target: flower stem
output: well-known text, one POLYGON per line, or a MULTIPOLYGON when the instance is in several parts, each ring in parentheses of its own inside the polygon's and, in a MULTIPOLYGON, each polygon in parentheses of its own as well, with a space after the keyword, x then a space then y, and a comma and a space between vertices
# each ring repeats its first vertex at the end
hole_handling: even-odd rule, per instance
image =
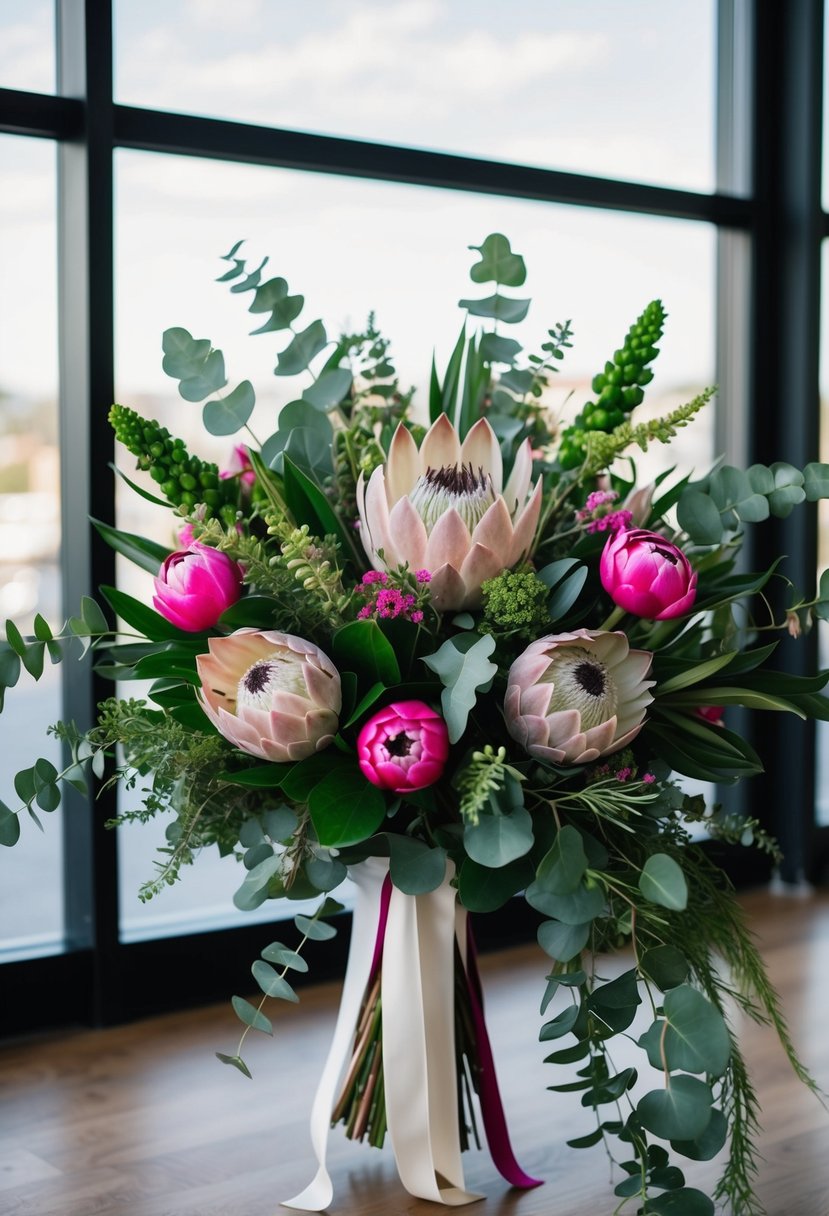
POLYGON ((610 631, 618 624, 625 614, 625 610, 616 605, 604 622, 599 627, 599 631, 610 631))

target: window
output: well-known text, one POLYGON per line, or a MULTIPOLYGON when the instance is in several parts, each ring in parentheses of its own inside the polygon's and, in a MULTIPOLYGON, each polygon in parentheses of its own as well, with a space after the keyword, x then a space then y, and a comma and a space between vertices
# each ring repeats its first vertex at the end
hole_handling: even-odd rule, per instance
MULTIPOLYGON (((717 380, 723 402, 689 430, 681 461, 687 470, 718 451, 750 461, 782 448, 793 462, 815 458, 817 363, 817 236, 829 237, 829 217, 820 206, 823 2, 765 6, 749 0, 632 0, 627 4, 527 0, 506 18, 489 0, 368 0, 356 7, 323 0, 312 11, 248 0, 230 6, 211 0, 98 0, 89 38, 82 24, 88 6, 60 0, 7 0, 0 15, 0 248, 5 273, 0 308, 0 593, 4 616, 40 612, 59 620, 55 470, 47 475, 45 548, 8 561, 15 495, 36 494, 33 465, 47 469, 57 416, 57 283, 68 301, 61 314, 64 499, 88 462, 92 499, 108 517, 114 506, 105 465, 115 454, 104 418, 113 393, 208 449, 195 415, 160 371, 160 332, 179 323, 223 346, 229 364, 258 382, 266 411, 279 403, 268 338, 250 339, 244 304, 212 280, 215 262, 240 236, 303 293, 332 326, 357 323, 374 307, 406 381, 423 387, 434 340, 444 362, 459 324, 450 285, 465 286, 469 243, 495 228, 507 233, 529 262, 536 332, 570 316, 577 340, 559 375, 562 404, 570 387, 578 394, 645 302, 659 294, 670 314, 651 400, 668 406, 717 380), (85 81, 93 120, 84 131, 78 81, 85 81), (55 94, 55 59, 71 89, 55 94), (36 434, 23 460, 18 434, 36 434)), ((102 830, 117 804, 107 797, 28 834, 40 854, 0 850, 0 902, 5 936, 30 940, 3 972, 23 998, 0 1014, 3 1029, 64 1018, 110 1020, 228 990, 260 945, 254 927, 222 928, 237 875, 224 863, 219 911, 209 867, 201 887, 183 885, 170 905, 139 906, 133 897, 157 838, 102 830), (54 893, 48 924, 24 920, 22 891, 34 881, 54 893), (183 984, 181 960, 210 960, 183 984), (66 950, 48 958, 41 935, 66 950)), ((783 831, 795 878, 807 861, 818 869, 829 835, 825 768, 819 824, 812 814, 814 739, 805 731, 759 740, 769 765, 763 789, 769 827, 783 831)), ((57 711, 58 684, 45 681, 32 690, 30 723, 26 684, 10 691, 19 712, 0 718, 0 798, 8 801, 22 730, 34 736, 57 711)), ((76 503, 63 548, 63 582, 86 589, 114 577, 112 555, 80 527, 76 503)), ((76 668, 63 696, 79 712, 109 688, 76 668)), ((818 539, 811 523, 779 546, 808 571, 818 539)), ((140 500, 118 496, 120 525, 143 531, 140 500)), ((796 661, 812 663, 806 638, 796 661)))

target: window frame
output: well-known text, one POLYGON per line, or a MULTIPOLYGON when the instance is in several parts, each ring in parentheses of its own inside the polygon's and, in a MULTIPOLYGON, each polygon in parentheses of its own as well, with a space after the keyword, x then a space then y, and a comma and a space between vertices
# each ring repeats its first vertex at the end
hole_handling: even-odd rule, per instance
MULTIPOLYGON (((822 210, 820 188, 824 0, 777 6, 768 0, 718 0, 717 190, 711 194, 117 104, 113 100, 112 0, 56 0, 58 95, 0 89, 0 133, 48 139, 58 144, 58 252, 62 508, 65 518, 114 518, 113 479, 89 475, 114 459, 114 438, 105 420, 114 392, 113 163, 115 150, 123 148, 349 176, 711 223, 717 229, 717 373, 732 407, 719 415, 717 440, 733 461, 771 460, 780 456, 800 466, 816 456, 819 419, 820 242, 829 236, 829 215, 822 210)), ((118 937, 117 835, 102 826, 115 811, 113 790, 90 803, 75 795, 68 806, 64 863, 66 947, 64 954, 3 964, 2 976, 14 998, 0 1007, 0 1036, 74 1022, 101 1025, 219 998, 249 982, 248 963, 262 945, 263 925, 124 944, 118 937), (193 967, 193 961, 209 955, 209 967, 193 967)), ((820 875, 829 855, 829 830, 815 825, 815 736, 812 724, 761 721, 749 726, 769 765, 761 785, 743 782, 732 798, 778 836, 788 857, 781 874, 790 883, 820 875), (765 801, 759 812, 751 801, 761 787, 765 801)), ((114 581, 114 555, 94 530, 66 528, 62 555, 64 603, 71 605, 100 584, 114 581)), ((788 570, 798 584, 811 587, 817 540, 816 510, 770 524, 772 548, 790 555, 788 570)), ((86 725, 107 688, 87 665, 65 682, 64 715, 86 725)), ((520 900, 513 909, 480 919, 482 939, 502 945, 533 932, 534 916, 520 900)), ((757 884, 771 877, 768 858, 712 845, 712 853, 737 885, 757 884)), ((348 917, 344 933, 311 961, 315 981, 341 971, 348 940, 348 917)), ((793 670, 813 670, 818 656, 814 633, 792 655, 793 670)))

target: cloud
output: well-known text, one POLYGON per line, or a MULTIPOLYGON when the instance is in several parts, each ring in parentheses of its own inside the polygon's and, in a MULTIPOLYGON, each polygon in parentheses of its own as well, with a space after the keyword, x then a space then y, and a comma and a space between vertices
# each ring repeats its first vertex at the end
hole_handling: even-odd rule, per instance
POLYGON ((0 77, 3 87, 31 91, 54 91, 54 34, 49 25, 34 19, 28 22, 22 22, 3 28, 0 43, 0 77))

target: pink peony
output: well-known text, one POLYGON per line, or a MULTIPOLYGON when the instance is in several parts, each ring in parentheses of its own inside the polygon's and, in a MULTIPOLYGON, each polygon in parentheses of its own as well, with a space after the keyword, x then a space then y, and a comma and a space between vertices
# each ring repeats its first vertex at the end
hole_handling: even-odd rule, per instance
POLYGON ((508 732, 533 756, 559 765, 584 764, 619 750, 631 742, 642 728, 647 707, 653 699, 649 691, 654 681, 647 680, 652 656, 647 652, 630 649, 625 633, 582 630, 547 636, 531 643, 509 669, 504 709, 508 732))
POLYGON ((684 553, 657 533, 639 529, 615 532, 606 543, 600 560, 600 574, 602 585, 616 605, 626 611, 646 619, 659 620, 677 617, 691 608, 696 596, 697 575, 684 553))
POLYGON ((239 565, 222 552, 195 541, 187 549, 174 552, 167 557, 154 581, 155 591, 153 603, 157 611, 178 628, 190 632, 198 632, 216 625, 222 613, 241 597, 242 573, 239 565))
POLYGON ((358 762, 363 773, 373 785, 400 794, 420 790, 435 783, 442 775, 449 752, 448 732, 444 720, 424 702, 415 700, 397 702, 373 715, 361 729, 357 742, 358 762))
POLYGON ((329 658, 313 643, 289 634, 244 628, 228 636, 208 639, 209 654, 197 656, 196 664, 201 686, 199 697, 203 710, 223 736, 241 750, 274 762, 299 761, 330 745, 337 730, 341 699, 341 677, 329 658))
POLYGON ((220 471, 220 478, 226 480, 237 476, 244 487, 251 487, 256 482, 256 474, 251 463, 248 448, 243 444, 234 445, 227 467, 220 471))

